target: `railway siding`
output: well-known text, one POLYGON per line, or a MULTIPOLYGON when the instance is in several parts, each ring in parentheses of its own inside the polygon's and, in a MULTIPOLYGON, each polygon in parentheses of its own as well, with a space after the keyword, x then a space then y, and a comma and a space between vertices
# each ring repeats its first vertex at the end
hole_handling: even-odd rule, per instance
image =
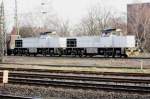
POLYGON ((113 73, 106 74, 110 76, 108 77, 107 75, 105 78, 105 74, 98 75, 94 77, 85 75, 86 76, 76 75, 60 75, 48 74, 26 73, 17 73, 11 72, 9 75, 9 79, 8 83, 11 84, 16 84, 38 86, 49 86, 62 87, 66 87, 82 89, 102 90, 107 90, 120 91, 124 91, 137 92, 150 93, 150 80, 148 77, 148 75, 149 74, 134 74, 132 73, 133 75, 130 74, 128 75, 134 77, 132 78, 127 76, 128 74, 129 73, 122 73, 122 76, 121 73, 114 73, 114 76, 113 73), (141 75, 143 76, 146 75, 147 77, 144 79, 137 78, 142 76, 141 75), (102 77, 98 77, 102 75, 104 76, 102 77))

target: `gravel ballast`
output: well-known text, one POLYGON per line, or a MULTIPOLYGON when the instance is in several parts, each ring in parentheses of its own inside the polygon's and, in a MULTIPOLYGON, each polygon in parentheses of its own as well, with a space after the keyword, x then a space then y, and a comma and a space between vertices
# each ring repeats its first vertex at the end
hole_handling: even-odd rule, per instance
POLYGON ((104 91, 100 90, 90 90, 76 89, 72 89, 68 88, 64 89, 65 88, 48 87, 39 87, 33 86, 21 85, 17 85, 7 84, 4 86, 5 85, 0 85, 0 94, 7 94, 19 96, 32 97, 41 97, 41 99, 52 99, 49 97, 57 97, 59 99, 150 99, 150 94, 139 94, 135 93, 121 92, 117 91, 117 92, 104 91))

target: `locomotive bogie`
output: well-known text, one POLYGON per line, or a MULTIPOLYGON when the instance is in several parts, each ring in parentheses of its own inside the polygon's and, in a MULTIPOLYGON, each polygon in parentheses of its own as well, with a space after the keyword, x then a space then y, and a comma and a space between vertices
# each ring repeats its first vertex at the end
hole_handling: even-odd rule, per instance
POLYGON ((114 57, 112 58, 117 57, 126 57, 125 50, 124 48, 64 48, 66 49, 62 48, 15 48, 12 52, 11 50, 11 54, 8 55, 13 55, 17 56, 15 55, 23 56, 21 55, 31 56, 35 56, 39 55, 46 56, 66 56, 81 57, 92 57, 98 55, 106 57, 114 57))

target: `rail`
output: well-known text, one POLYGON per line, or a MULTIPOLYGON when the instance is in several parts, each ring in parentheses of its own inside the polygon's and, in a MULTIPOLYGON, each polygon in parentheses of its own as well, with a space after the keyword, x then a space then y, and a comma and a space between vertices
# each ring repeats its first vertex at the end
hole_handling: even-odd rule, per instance
POLYGON ((38 99, 36 98, 28 97, 18 96, 8 95, 0 94, 0 98, 3 99, 38 99))
MULTIPOLYGON (((149 78, 145 79, 137 78, 137 74, 134 78, 125 77, 120 75, 112 75, 112 77, 93 77, 85 75, 86 76, 77 75, 79 76, 67 75, 46 74, 30 73, 16 73, 10 72, 9 74, 8 83, 13 84, 18 84, 38 86, 47 86, 64 87, 69 87, 83 89, 100 90, 98 89, 105 90, 122 91, 132 92, 149 93, 150 93, 150 80, 149 78)), ((139 76, 140 78, 140 75, 139 76)))
POLYGON ((36 72, 43 73, 60 73, 75 74, 87 74, 102 75, 109 75, 120 76, 118 75, 125 76, 135 76, 146 77, 150 77, 150 73, 134 73, 120 72, 106 72, 92 71, 83 71, 69 70, 58 70, 44 69, 34 69, 24 68, 20 68, 6 67, 0 67, 0 70, 4 70, 15 71, 25 72, 29 72, 38 73, 36 72))

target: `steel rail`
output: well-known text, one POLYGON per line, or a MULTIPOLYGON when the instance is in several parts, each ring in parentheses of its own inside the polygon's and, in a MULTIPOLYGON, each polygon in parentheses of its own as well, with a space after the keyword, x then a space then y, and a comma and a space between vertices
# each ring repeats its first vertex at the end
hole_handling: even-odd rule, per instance
MULTIPOLYGON (((0 98, 5 99, 34 99, 31 97, 29 97, 17 96, 10 95, 0 94, 0 98)), ((35 99, 36 99, 36 98, 35 97, 35 99)))
POLYGON ((116 82, 120 83, 118 82, 123 83, 137 83, 150 84, 150 77, 149 79, 145 79, 137 78, 137 75, 136 78, 129 78, 122 76, 124 77, 120 76, 116 76, 108 77, 102 76, 100 75, 96 77, 94 76, 85 76, 81 75, 83 76, 79 75, 68 75, 52 74, 39 74, 35 73, 37 74, 25 73, 10 73, 10 75, 9 73, 10 77, 14 77, 27 78, 44 79, 42 78, 51 79, 62 79, 71 80, 75 80, 90 81, 94 81, 103 82, 101 81, 105 82, 103 81, 108 82, 116 82))
POLYGON ((29 72, 40 73, 38 72, 43 73, 59 73, 74 74, 90 74, 99 75, 103 75, 118 76, 126 76, 130 77, 128 76, 133 77, 137 77, 135 76, 142 77, 150 77, 150 73, 134 73, 120 72, 106 72, 92 71, 83 71, 69 70, 57 70, 43 69, 34 69, 20 68, 12 68, 4 67, 0 67, 0 70, 4 70, 15 71, 25 72, 29 72))
POLYGON ((99 89, 106 90, 121 91, 136 92, 150 93, 150 87, 138 86, 133 86, 123 85, 119 85, 103 84, 94 83, 82 82, 77 82, 71 81, 73 82, 65 81, 52 81, 51 79, 51 81, 35 79, 23 79, 25 80, 18 78, 12 78, 14 79, 10 79, 9 82, 9 83, 16 84, 20 84, 39 86, 38 85, 42 86, 40 85, 45 86, 50 86, 61 87, 59 86, 64 87, 71 87, 79 89, 83 88, 84 89, 90 89, 95 90, 99 89))

